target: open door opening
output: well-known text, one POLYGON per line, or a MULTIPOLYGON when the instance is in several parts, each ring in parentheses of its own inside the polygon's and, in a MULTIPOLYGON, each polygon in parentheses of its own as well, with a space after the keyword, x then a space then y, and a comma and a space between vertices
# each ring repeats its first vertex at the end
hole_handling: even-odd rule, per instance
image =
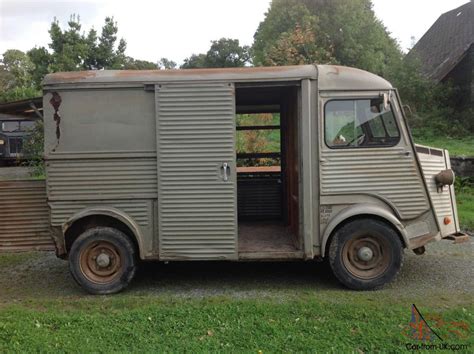
POLYGON ((276 83, 272 85, 264 84, 243 84, 236 86, 236 132, 238 228, 238 250, 240 259, 263 259, 294 258, 303 257, 299 220, 299 139, 298 128, 300 113, 299 103, 300 87, 298 83, 276 83))

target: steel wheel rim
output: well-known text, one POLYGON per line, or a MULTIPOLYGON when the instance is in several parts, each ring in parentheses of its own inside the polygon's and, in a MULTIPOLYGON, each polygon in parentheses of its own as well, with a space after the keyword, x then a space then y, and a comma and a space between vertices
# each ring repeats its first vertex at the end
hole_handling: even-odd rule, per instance
POLYGON ((90 281, 97 284, 107 284, 113 281, 121 275, 123 266, 120 253, 116 246, 110 242, 106 241, 95 241, 86 246, 86 248, 80 253, 80 266, 82 274, 90 281), (104 261, 106 258, 110 262, 106 265, 100 260, 104 261))
POLYGON ((383 274, 388 268, 391 260, 390 247, 387 241, 383 237, 376 235, 360 235, 362 236, 357 236, 347 241, 342 250, 342 260, 345 267, 353 276, 361 279, 368 280, 376 278, 383 274), (372 257, 370 260, 366 261, 360 258, 360 252, 362 248, 368 248, 372 253, 372 257))

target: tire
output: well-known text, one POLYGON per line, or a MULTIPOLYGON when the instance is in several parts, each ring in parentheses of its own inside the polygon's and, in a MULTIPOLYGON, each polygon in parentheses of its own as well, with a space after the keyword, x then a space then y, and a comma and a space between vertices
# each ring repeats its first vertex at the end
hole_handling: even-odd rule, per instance
POLYGON ((392 227, 381 221, 374 219, 357 219, 346 224, 336 231, 331 241, 328 256, 330 265, 335 276, 342 284, 351 289, 358 290, 370 290, 379 288, 393 280, 400 270, 403 263, 403 246, 397 233, 392 227))
POLYGON ((128 237, 122 232, 116 229, 108 227, 95 227, 87 230, 83 233, 74 241, 69 254, 69 265, 70 271, 75 281, 84 289, 89 293, 98 295, 118 293, 127 287, 135 275, 136 269, 136 253, 134 245, 128 237))

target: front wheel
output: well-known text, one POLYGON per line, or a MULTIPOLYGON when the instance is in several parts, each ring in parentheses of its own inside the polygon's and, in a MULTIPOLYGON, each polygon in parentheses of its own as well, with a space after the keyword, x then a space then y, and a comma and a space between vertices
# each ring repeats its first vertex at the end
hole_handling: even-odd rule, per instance
POLYGON ((72 276, 79 285, 91 294, 109 294, 116 293, 126 288, 136 273, 136 262, 135 247, 128 237, 123 233, 116 229, 108 227, 95 227, 87 230, 76 239, 71 248, 69 256, 69 265, 72 276))
POLYGON ((381 221, 373 219, 357 219, 346 224, 337 230, 330 244, 329 251, 329 262, 334 273, 340 282, 349 288, 357 290, 370 290, 380 287, 393 280, 398 273, 403 263, 403 247, 398 235, 390 226, 381 221))

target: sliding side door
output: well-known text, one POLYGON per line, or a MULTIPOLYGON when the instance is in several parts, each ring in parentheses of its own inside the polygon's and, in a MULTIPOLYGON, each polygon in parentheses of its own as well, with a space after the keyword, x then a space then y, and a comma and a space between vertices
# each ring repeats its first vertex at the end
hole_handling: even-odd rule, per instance
POLYGON ((235 92, 233 83, 217 82, 199 83, 166 83, 155 86, 157 123, 158 209, 159 254, 161 259, 205 260, 218 259, 237 259, 237 223, 235 129, 235 92))

